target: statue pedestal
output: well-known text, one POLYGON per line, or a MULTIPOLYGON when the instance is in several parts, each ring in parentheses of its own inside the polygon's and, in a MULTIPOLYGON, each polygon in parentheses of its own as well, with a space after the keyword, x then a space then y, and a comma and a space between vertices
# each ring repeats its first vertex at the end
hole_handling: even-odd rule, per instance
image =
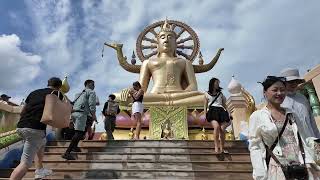
POLYGON ((165 126, 166 125, 164 124, 169 122, 173 137, 169 138, 176 139, 188 139, 188 133, 187 112, 187 107, 175 106, 151 106, 149 110, 151 116, 149 124, 149 128, 150 138, 153 139, 161 139, 161 135, 163 131, 163 127, 165 126))

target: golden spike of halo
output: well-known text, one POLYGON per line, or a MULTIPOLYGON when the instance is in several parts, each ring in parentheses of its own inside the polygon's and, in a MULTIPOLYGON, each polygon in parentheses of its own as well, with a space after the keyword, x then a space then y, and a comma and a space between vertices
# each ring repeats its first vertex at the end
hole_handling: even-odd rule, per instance
POLYGON ((167 18, 164 22, 164 23, 161 28, 160 32, 174 32, 172 27, 173 26, 169 24, 167 18))

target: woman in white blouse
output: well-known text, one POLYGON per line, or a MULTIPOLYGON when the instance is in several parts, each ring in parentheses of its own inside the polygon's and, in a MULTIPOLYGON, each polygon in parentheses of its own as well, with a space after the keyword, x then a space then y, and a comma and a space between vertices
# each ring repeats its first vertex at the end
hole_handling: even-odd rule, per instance
POLYGON ((280 104, 283 102, 286 94, 285 87, 285 78, 272 76, 268 76, 264 82, 262 83, 264 91, 264 95, 267 101, 267 105, 263 109, 256 111, 251 115, 249 123, 249 147, 251 160, 253 168, 253 178, 259 180, 273 180, 300 179, 295 177, 291 177, 294 173, 286 169, 291 168, 295 165, 295 167, 299 166, 302 173, 306 175, 305 179, 319 179, 319 173, 316 169, 318 168, 308 152, 307 148, 303 142, 299 140, 299 135, 295 121, 296 115, 287 109, 281 108, 280 104), (274 154, 270 158, 270 154, 274 154))
POLYGON ((213 133, 215 148, 215 152, 218 153, 229 153, 224 149, 225 135, 225 131, 226 127, 230 125, 230 119, 229 114, 226 109, 226 99, 222 92, 221 93, 222 88, 219 85, 220 81, 216 78, 212 78, 209 83, 209 87, 207 92, 205 92, 206 97, 208 105, 208 112, 206 113, 206 117, 207 121, 211 123, 211 124, 214 129, 213 133), (219 138, 220 136, 220 140, 219 142, 219 138), (220 150, 219 152, 219 148, 220 146, 220 150))

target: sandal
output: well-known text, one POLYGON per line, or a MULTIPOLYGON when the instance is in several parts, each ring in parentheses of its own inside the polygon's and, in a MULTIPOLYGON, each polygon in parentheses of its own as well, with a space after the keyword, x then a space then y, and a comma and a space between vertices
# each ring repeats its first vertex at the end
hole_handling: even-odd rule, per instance
POLYGON ((221 151, 225 154, 229 154, 229 151, 225 150, 221 151))

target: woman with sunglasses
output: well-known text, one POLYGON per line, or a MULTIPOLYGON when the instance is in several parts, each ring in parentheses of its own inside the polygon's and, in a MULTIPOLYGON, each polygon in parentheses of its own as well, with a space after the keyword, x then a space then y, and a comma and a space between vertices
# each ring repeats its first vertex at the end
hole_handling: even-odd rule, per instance
POLYGON ((296 123, 295 124, 296 115, 288 109, 283 108, 280 106, 286 95, 285 78, 272 76, 268 76, 262 84, 263 85, 264 95, 267 101, 267 105, 263 109, 256 111, 250 116, 249 127, 249 147, 253 170, 253 179, 274 180, 299 179, 319 179, 319 173, 313 168, 318 168, 305 147, 305 146, 301 140, 296 123))

